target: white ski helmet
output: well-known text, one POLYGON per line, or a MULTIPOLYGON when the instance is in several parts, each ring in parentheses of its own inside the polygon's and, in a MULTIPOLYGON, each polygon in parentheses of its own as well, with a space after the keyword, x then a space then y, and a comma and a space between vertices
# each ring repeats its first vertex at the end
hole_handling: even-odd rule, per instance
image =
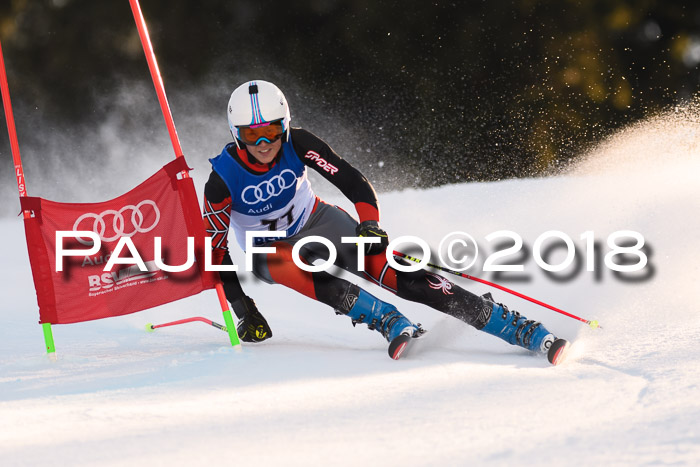
POLYGON ((282 91, 275 85, 269 82, 260 80, 254 80, 242 84, 233 91, 229 100, 227 112, 229 127, 237 147, 241 148, 241 140, 238 127, 242 127, 265 124, 277 120, 281 120, 283 131, 287 134, 282 136, 288 142, 289 136, 289 126, 291 118, 288 103, 282 91))

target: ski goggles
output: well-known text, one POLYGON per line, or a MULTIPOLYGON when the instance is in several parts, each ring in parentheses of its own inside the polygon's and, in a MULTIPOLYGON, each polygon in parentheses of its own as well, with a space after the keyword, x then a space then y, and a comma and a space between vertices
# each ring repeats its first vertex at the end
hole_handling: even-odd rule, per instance
POLYGON ((258 145, 263 141, 270 143, 277 141, 284 133, 284 129, 282 120, 278 120, 270 122, 257 125, 245 126, 241 126, 237 127, 238 137, 244 144, 254 146, 258 145))

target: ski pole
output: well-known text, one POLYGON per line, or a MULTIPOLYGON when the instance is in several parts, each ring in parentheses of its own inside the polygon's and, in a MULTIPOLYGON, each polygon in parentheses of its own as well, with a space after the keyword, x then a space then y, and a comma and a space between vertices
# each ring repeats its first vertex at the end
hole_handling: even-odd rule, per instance
POLYGON ((176 325, 183 324, 191 322, 200 321, 210 325, 225 332, 228 332, 227 328, 220 324, 206 318, 200 317, 193 317, 165 323, 155 325, 149 322, 146 326, 146 330, 149 332, 153 332, 155 329, 163 327, 176 325))
MULTIPOLYGON (((500 285, 472 276, 431 263, 427 263, 427 266, 442 271, 491 286, 529 301, 569 317, 585 323, 593 329, 600 328, 602 329, 597 320, 587 320, 545 303, 500 285)), ((405 254, 394 250, 392 255, 417 263, 421 263, 420 259, 405 254)))

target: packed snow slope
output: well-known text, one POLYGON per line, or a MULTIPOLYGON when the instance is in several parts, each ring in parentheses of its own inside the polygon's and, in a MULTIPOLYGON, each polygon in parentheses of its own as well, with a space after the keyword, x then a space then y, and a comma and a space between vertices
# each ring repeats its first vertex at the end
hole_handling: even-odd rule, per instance
MULTIPOLYGON (((227 334, 198 322, 145 333, 143 326, 196 315, 223 322, 213 291, 134 315, 78 324, 54 326, 57 360, 46 357, 20 217, 1 219, 0 387, 0 466, 79 465, 591 465, 700 464, 700 267, 700 133, 688 114, 669 114, 625 130, 597 147, 586 160, 565 174, 550 178, 446 186, 425 191, 409 190, 381 195, 383 225, 393 237, 412 234, 426 240, 436 252, 441 239, 453 230, 470 233, 482 248, 477 263, 466 273, 490 279, 602 325, 599 330, 495 289, 494 298, 544 323, 551 331, 574 342, 569 361, 554 368, 544 358, 511 346, 427 307, 401 300, 364 282, 371 292, 396 304, 407 315, 430 331, 400 362, 388 358, 382 337, 283 287, 260 284, 245 275, 244 286, 269 321, 275 337, 258 345, 245 345, 239 353, 227 345, 227 334), (604 264, 608 237, 616 231, 636 231, 644 237, 649 262, 640 272, 616 275, 604 264), (551 279, 533 260, 535 239, 551 229, 565 233, 576 244, 576 263, 551 279), (524 271, 501 277, 481 270, 487 256, 506 247, 485 240, 491 232, 512 230, 524 239, 523 249, 496 262, 524 265, 524 271), (580 236, 588 231, 599 244, 593 271, 586 271, 586 241, 580 236)), ((482 295, 490 288, 453 276, 455 283, 482 295)), ((548 259, 552 265, 563 261, 565 249, 558 247, 548 259)), ((341 198, 329 199, 351 209, 341 198)))

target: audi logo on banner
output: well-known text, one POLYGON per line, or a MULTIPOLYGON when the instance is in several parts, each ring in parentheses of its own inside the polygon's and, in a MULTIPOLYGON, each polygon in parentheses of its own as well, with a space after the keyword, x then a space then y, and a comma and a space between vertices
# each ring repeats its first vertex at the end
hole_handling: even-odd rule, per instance
POLYGON ((281 194, 285 190, 295 185, 296 181, 296 175, 291 169, 285 169, 280 174, 273 177, 268 180, 263 181, 257 185, 250 185, 242 190, 241 197, 244 202, 251 205, 266 201, 281 194))
MULTIPOLYGON (((127 205, 118 210, 107 209, 99 214, 91 213, 86 213, 80 216, 74 223, 73 230, 90 230, 94 232, 105 242, 111 242, 116 240, 121 237, 131 237, 137 233, 146 233, 154 229, 160 220, 160 212, 155 202, 151 200, 144 200, 136 205, 127 205), (92 229, 80 228, 82 222, 92 219, 92 229)), ((85 245, 91 245, 92 242, 79 238, 79 242, 85 245)))

